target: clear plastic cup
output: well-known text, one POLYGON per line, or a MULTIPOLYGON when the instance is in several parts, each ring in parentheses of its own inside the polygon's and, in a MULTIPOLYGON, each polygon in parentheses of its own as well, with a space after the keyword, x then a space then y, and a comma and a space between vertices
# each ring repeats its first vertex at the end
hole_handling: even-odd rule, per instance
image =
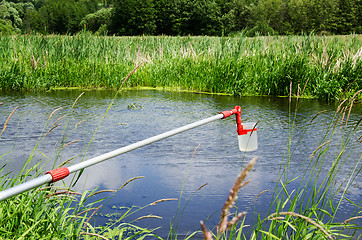
POLYGON ((258 148, 257 135, 257 128, 254 129, 254 127, 256 123, 242 123, 244 131, 245 130, 250 130, 245 133, 247 134, 238 135, 239 148, 240 150, 245 152, 252 151, 256 150, 258 148))

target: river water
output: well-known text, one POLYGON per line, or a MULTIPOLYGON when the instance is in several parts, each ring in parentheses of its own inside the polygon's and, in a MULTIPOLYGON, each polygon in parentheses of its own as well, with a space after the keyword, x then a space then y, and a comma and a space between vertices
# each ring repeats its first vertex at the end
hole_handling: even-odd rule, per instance
MULTIPOLYGON (((175 198, 181 200, 164 202, 149 206, 127 217, 125 221, 130 222, 141 216, 150 214, 163 217, 138 220, 133 224, 150 228, 161 227, 154 232, 166 238, 172 221, 180 238, 199 229, 201 219, 209 229, 214 228, 219 220, 220 211, 235 180, 241 169, 254 157, 258 157, 257 162, 247 179, 252 181, 240 190, 239 199, 237 204, 240 211, 248 211, 246 223, 252 225, 254 220, 255 212, 265 215, 272 197, 281 163, 288 159, 288 154, 285 150, 291 134, 291 156, 289 162, 289 179, 304 174, 307 165, 305 161, 320 144, 334 118, 334 114, 338 105, 310 99, 300 99, 297 105, 295 99, 290 103, 288 98, 263 97, 239 97, 156 91, 151 90, 145 91, 130 90, 121 92, 117 95, 112 91, 86 91, 72 108, 74 102, 82 92, 77 90, 58 91, 37 93, 0 93, 0 122, 1 126, 14 108, 18 106, 0 140, 0 156, 6 153, 0 160, 7 163, 7 170, 17 172, 33 150, 40 136, 44 136, 54 125, 61 124, 53 129, 39 145, 34 153, 33 164, 40 163, 44 172, 63 162, 72 159, 70 164, 85 160, 158 134, 217 114, 221 111, 232 109, 236 105, 242 106, 242 121, 247 122, 259 121, 258 126, 259 149, 255 151, 245 153, 238 151, 235 121, 234 116, 205 125, 133 151, 86 169, 74 189, 80 191, 98 189, 118 189, 130 178, 141 176, 145 178, 135 180, 120 190, 102 210, 102 214, 97 217, 94 224, 103 224, 125 212, 123 207, 141 207, 160 199, 175 198), (308 124, 316 114, 325 110, 312 123, 308 124), (257 197, 264 189, 268 191, 257 197), (63 143, 68 145, 59 150, 63 143), (50 114, 57 109, 49 119, 50 114)), ((355 144, 362 131, 360 125, 351 138, 351 145, 341 159, 345 161, 335 180, 336 185, 341 184, 351 169, 361 170, 361 147, 355 144)), ((336 134, 332 138, 321 168, 321 176, 325 176, 341 147, 342 135, 337 132, 346 128, 339 119, 336 134)), ((359 174, 344 196, 360 205, 362 180, 359 174)), ((350 202, 343 200, 337 217, 342 222, 349 217, 356 209, 350 202)), ((362 108, 360 103, 353 107, 349 117, 348 129, 352 129, 361 118, 362 108)), ((286 187, 288 191, 292 191, 300 182, 301 177, 286 187)), ((98 197, 111 196, 110 192, 102 194, 98 197)), ((356 221, 357 224, 361 226, 361 221, 356 221)))

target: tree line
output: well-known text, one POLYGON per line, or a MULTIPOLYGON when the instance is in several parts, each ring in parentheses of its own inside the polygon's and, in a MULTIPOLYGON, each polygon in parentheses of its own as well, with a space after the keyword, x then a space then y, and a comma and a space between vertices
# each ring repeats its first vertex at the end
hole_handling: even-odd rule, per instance
POLYGON ((0 34, 34 33, 47 34, 72 34, 85 30, 102 35, 199 35, 224 36, 242 33, 247 36, 264 35, 296 35, 313 32, 320 34, 341 34, 362 33, 362 0, 226 0, 5 0, 1 0, 0 5, 0 34))

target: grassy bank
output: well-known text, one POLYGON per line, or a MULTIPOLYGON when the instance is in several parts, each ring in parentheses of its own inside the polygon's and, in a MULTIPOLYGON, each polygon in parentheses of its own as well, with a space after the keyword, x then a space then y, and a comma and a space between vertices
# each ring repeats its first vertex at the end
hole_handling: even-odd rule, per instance
MULTIPOLYGON (((207 221, 203 226, 205 239, 357 239, 356 231, 362 227, 358 223, 361 218, 361 201, 357 202, 348 199, 348 191, 357 183, 361 173, 361 159, 351 159, 351 153, 360 149, 361 137, 357 135, 360 129, 361 120, 349 123, 349 115, 356 100, 357 95, 340 104, 325 133, 318 139, 309 139, 306 130, 296 137, 293 132, 298 114, 298 105, 294 108, 296 112, 290 112, 289 137, 286 141, 286 148, 280 166, 267 216, 260 216, 257 210, 248 212, 247 216, 254 215, 256 219, 254 225, 244 228, 243 222, 245 206, 237 202, 238 192, 246 182, 242 183, 254 163, 248 166, 237 179, 221 213, 219 227, 210 226, 207 221), (309 157, 299 164, 304 166, 298 172, 290 164, 296 153, 303 141, 315 141, 315 151, 311 152, 309 157), (340 221, 339 214, 344 211, 341 204, 348 201, 355 207, 348 217, 340 221), (348 173, 342 171, 344 163, 353 162, 348 173), (332 151, 334 158, 330 161, 328 153, 332 151), (345 180, 340 181, 341 174, 345 180), (298 141, 291 141, 294 137, 298 141)), ((78 193, 71 190, 70 185, 46 186, 0 202, 0 239, 118 239, 138 239, 147 237, 157 239, 149 230, 136 227, 132 218, 126 218, 135 208, 127 208, 126 214, 122 215, 109 225, 95 226, 93 221, 116 192, 120 190, 130 182, 125 182, 118 190, 98 191, 78 193)), ((44 119, 45 125, 42 133, 20 172, 13 173, 5 171, 6 165, 11 159, 11 152, 0 152, 0 191, 44 173, 43 161, 36 163, 39 157, 54 161, 54 165, 65 164, 71 165, 72 158, 61 163, 56 158, 73 142, 68 135, 69 122, 76 110, 78 98, 70 111, 64 114, 60 108, 49 114, 49 119, 44 119), (40 146, 57 129, 63 128, 62 137, 56 145, 59 149, 54 157, 42 152, 40 146), (61 117, 56 117, 58 112, 61 117)), ((9 116, 3 125, 0 137, 7 129, 8 122, 16 121, 17 107, 13 112, 9 111, 9 116)), ((318 121, 321 114, 330 114, 323 111, 312 117, 305 129, 312 128, 314 123, 318 121)), ((179 239, 177 232, 170 229, 169 239, 179 239)), ((290 101, 291 110, 293 104, 298 104, 298 100, 290 101)), ((149 204, 166 201, 163 199, 149 204)), ((17 126, 22 127, 20 119, 17 126)), ((254 180, 252 174, 248 180, 254 180)), ((144 217, 155 217, 153 214, 144 217)), ((258 168, 258 160, 254 167, 258 168)), ((184 210, 180 207, 181 215, 184 210)), ((192 239, 193 233, 188 238, 192 239)))
POLYGON ((362 85, 362 35, 324 37, 316 36, 259 37, 255 38, 236 37, 232 38, 206 37, 108 37, 94 36, 87 33, 81 33, 74 36, 62 36, 56 35, 44 36, 36 35, 0 36, 0 90, 44 90, 61 87, 104 88, 118 88, 122 83, 123 78, 139 63, 144 62, 142 66, 132 77, 132 82, 127 83, 127 87, 154 87, 181 90, 239 95, 289 95, 290 82, 292 82, 293 95, 299 95, 333 100, 343 98, 344 95, 353 95, 362 85))

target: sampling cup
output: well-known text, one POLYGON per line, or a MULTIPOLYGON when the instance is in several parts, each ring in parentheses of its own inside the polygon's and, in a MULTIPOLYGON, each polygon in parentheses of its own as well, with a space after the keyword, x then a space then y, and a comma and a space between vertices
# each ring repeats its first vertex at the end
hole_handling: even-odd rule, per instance
POLYGON ((248 152, 249 151, 253 151, 257 149, 258 147, 257 136, 257 132, 256 123, 243 123, 242 126, 243 126, 243 130, 242 132, 238 134, 238 138, 239 146, 240 151, 248 152))

